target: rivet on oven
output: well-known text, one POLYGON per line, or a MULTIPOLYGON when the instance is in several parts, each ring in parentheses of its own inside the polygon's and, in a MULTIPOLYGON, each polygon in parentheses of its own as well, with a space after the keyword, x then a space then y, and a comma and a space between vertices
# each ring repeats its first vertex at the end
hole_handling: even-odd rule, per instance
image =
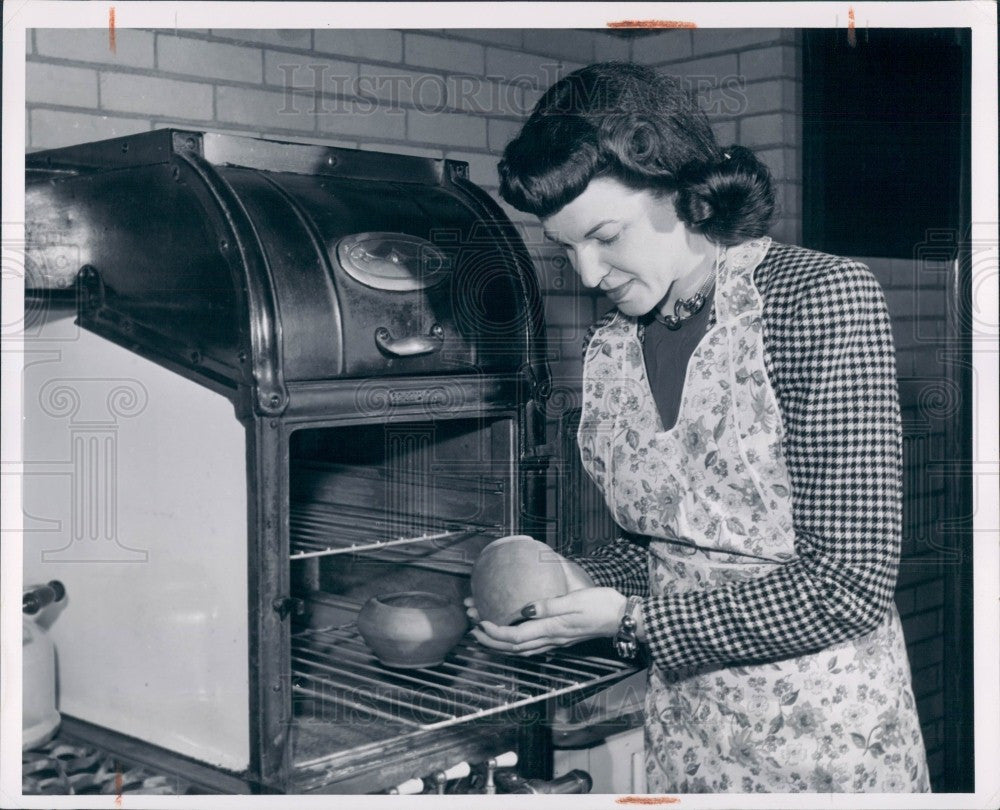
POLYGON ((339 161, 334 155, 328 156, 326 161, 327 165, 331 167, 335 167, 339 161))
POLYGON ((280 398, 276 393, 270 397, 270 405, 273 407, 278 407, 280 403, 280 398))
POLYGON ((228 250, 229 246, 229 243, 227 239, 224 238, 220 240, 219 245, 220 249, 224 251, 228 250))
POLYGON ((278 424, 277 420, 270 420, 269 425, 272 429, 277 427, 279 425, 278 424))

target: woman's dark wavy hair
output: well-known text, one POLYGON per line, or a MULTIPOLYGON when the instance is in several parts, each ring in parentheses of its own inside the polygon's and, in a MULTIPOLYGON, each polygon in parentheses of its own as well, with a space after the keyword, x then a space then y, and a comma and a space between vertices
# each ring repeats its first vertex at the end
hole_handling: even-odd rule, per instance
POLYGON ((774 190, 769 170, 750 150, 736 145, 720 149, 705 115, 676 81, 645 66, 623 62, 605 62, 584 67, 559 80, 542 95, 518 136, 507 145, 498 167, 501 197, 513 207, 545 219, 579 196, 594 177, 611 177, 632 188, 649 190, 659 194, 676 193, 675 206, 679 219, 717 244, 732 245, 765 234, 774 212, 774 190))

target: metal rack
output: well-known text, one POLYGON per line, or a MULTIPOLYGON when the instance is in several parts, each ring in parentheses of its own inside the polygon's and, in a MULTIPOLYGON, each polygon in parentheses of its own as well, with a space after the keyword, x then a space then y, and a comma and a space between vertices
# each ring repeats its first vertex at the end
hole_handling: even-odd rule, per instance
POLYGON ((293 691, 303 698, 319 701, 335 716, 337 712, 389 722, 415 730, 440 729, 507 712, 541 701, 618 680, 635 670, 624 662, 561 651, 530 658, 501 655, 482 647, 467 635, 438 666, 409 670, 394 670, 381 665, 360 637, 354 623, 338 627, 306 630, 292 637, 293 691))
POLYGON ((389 549, 391 554, 385 558, 412 561, 432 553, 440 560, 455 563, 469 563, 465 554, 458 550, 449 553, 449 545, 476 535, 487 535, 492 539, 499 535, 497 528, 468 525, 436 525, 428 521, 386 519, 360 509, 352 510, 341 505, 332 506, 319 503, 304 502, 291 504, 290 525, 290 560, 296 560, 350 553, 368 553, 389 549), (409 547, 423 545, 422 549, 409 547))

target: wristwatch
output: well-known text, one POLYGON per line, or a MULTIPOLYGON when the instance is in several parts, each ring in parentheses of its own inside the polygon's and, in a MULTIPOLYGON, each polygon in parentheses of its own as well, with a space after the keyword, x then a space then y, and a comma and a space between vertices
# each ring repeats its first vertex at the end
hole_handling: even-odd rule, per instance
POLYGON ((620 658, 627 660, 635 659, 638 649, 638 642, 635 634, 637 623, 634 615, 636 609, 642 601, 641 597, 633 595, 628 597, 625 606, 620 625, 613 639, 615 651, 620 658))

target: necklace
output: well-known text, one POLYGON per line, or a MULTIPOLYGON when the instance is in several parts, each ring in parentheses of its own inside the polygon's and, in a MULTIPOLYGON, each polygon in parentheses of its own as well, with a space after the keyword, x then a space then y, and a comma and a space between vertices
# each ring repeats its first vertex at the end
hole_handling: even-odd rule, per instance
POLYGON ((670 315, 663 315, 658 312, 654 313, 655 319, 665 325, 670 330, 678 330, 686 320, 699 312, 704 306, 708 294, 715 282, 718 265, 718 257, 715 266, 695 295, 686 299, 678 298, 674 304, 674 313, 670 315))

